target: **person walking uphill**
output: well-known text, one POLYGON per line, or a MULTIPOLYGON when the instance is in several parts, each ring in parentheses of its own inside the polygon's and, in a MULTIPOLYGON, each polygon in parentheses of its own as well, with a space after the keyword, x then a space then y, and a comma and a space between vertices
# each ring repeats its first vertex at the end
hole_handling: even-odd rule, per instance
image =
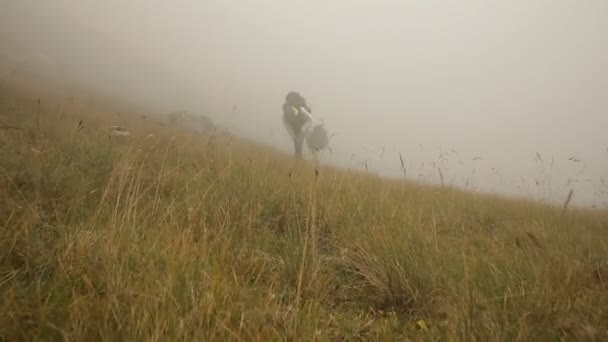
POLYGON ((297 92, 292 91, 287 94, 283 108, 283 122, 294 143, 295 157, 298 159, 302 159, 303 146, 305 138, 304 126, 312 123, 311 111, 304 97, 303 97, 297 92))

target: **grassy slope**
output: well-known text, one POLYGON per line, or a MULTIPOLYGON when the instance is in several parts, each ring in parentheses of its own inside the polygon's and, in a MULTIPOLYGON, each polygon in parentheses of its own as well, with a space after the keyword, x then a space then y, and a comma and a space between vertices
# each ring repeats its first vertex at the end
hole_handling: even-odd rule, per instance
POLYGON ((608 339, 608 278, 606 238, 608 215, 598 212, 566 212, 528 202, 510 201, 377 178, 323 168, 317 175, 309 164, 293 165, 291 159, 274 151, 221 136, 201 138, 158 125, 137 115, 117 117, 116 111, 93 106, 37 106, 33 98, 3 91, 0 106, 0 120, 19 125, 25 130, 0 130, 0 336, 6 339, 138 340, 284 340, 359 340, 495 340, 608 339), (133 136, 129 140, 109 139, 105 127, 118 123, 132 128, 133 136), (76 127, 81 119, 85 129, 76 127))

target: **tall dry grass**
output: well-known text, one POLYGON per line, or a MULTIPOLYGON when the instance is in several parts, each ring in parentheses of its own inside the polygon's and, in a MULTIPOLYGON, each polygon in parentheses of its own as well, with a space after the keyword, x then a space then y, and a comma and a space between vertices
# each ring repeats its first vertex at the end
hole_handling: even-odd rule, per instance
POLYGON ((523 201, 507 201, 496 197, 473 195, 445 187, 426 187, 407 182, 389 181, 361 173, 337 171, 296 162, 268 148, 252 145, 228 136, 203 137, 161 126, 149 119, 91 107, 69 112, 45 107, 43 102, 38 116, 36 99, 23 99, 4 116, 24 130, 0 130, 0 337, 6 340, 406 340, 608 340, 608 249, 606 243, 608 215, 601 212, 567 211, 523 201), (130 138, 109 137, 108 126, 122 124, 133 131, 130 138))

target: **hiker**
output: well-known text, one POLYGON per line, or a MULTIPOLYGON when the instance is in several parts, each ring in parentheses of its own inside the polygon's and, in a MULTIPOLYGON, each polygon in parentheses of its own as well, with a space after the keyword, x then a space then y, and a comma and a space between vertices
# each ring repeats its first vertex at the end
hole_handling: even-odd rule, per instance
POLYGON ((294 143, 295 157, 298 159, 302 159, 302 153, 305 136, 304 127, 308 124, 312 123, 311 111, 305 99, 297 92, 292 91, 287 94, 283 108, 283 122, 294 143))

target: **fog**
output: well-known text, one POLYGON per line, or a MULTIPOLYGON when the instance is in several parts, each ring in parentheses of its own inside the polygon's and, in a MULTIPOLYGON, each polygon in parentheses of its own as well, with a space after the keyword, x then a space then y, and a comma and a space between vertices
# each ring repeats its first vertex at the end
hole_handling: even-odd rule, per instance
POLYGON ((322 118, 331 132, 339 133, 331 141, 332 153, 323 153, 323 163, 393 177, 403 177, 399 155, 404 157, 408 179, 438 184, 441 180, 437 168, 441 168, 444 183, 479 191, 490 191, 562 202, 571 188, 575 189, 573 203, 584 206, 608 206, 608 2, 601 0, 575 1, 558 0, 532 1, 441 1, 337 0, 333 1, 137 0, 1 0, 0 5, 0 61, 6 68, 35 67, 163 111, 184 109, 205 114, 234 132, 292 153, 292 145, 281 123, 281 108, 286 92, 296 89, 307 98, 316 117, 322 118))

